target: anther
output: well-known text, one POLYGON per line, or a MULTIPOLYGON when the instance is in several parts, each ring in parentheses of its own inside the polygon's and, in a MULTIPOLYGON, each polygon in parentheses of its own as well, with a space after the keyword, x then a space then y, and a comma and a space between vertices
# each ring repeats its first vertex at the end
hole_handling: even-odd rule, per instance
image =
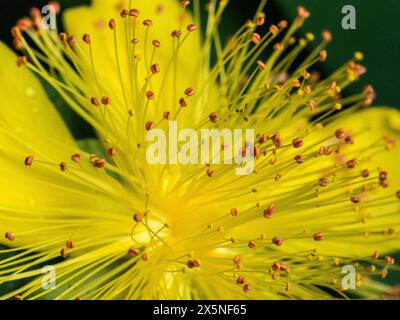
POLYGON ((192 32, 196 30, 198 28, 196 24, 189 24, 187 27, 187 31, 192 32))
POLYGON ((261 36, 257 33, 253 33, 252 36, 252 42, 256 44, 258 44, 261 40, 261 36))
POLYGON ((180 98, 179 103, 180 106, 183 107, 187 107, 187 103, 185 99, 184 98, 180 98))
POLYGON ((271 25, 269 29, 269 31, 272 33, 270 34, 276 35, 279 31, 278 27, 275 25, 271 25))
POLYGON ((272 216, 275 212, 276 211, 276 207, 275 204, 271 203, 273 204, 271 204, 264 210, 263 214, 265 218, 272 218, 272 216))
POLYGON ((176 30, 175 30, 171 32, 171 36, 174 38, 180 38, 182 33, 180 32, 182 31, 176 30))
POLYGON ((98 98, 96 97, 92 97, 91 100, 91 104, 97 107, 100 106, 100 102, 98 98))
POLYGON ((111 30, 115 30, 116 28, 116 23, 114 19, 111 19, 109 22, 109 27, 111 30))
POLYGON ((73 240, 67 240, 66 243, 66 247, 69 249, 73 249, 75 245, 73 240))
POLYGON ((258 60, 257 63, 259 70, 263 71, 263 69, 264 71, 266 67, 265 63, 260 60, 258 60))
POLYGON ((75 154, 71 156, 71 160, 77 163, 80 163, 81 161, 81 155, 79 154, 75 154))
POLYGON ((319 233, 315 233, 313 236, 313 239, 316 241, 320 241, 324 240, 324 234, 321 232, 317 232, 319 233))
POLYGON ((58 14, 61 12, 61 6, 59 2, 57 1, 51 1, 47 4, 51 6, 52 6, 55 13, 58 14))
POLYGON ((240 265, 242 260, 243 259, 239 256, 235 256, 233 260, 233 263, 237 265, 240 265))
POLYGON ((368 169, 364 169, 363 171, 362 169, 361 175, 364 179, 365 178, 369 177, 370 174, 368 169))
POLYGON ((195 93, 195 91, 192 87, 188 87, 190 88, 185 89, 184 93, 186 96, 190 96, 189 97, 194 95, 195 93))
POLYGON ((351 169, 355 167, 357 163, 355 159, 354 159, 347 161, 347 162, 346 164, 349 169, 351 169))
POLYGON ((172 119, 171 118, 171 112, 169 111, 165 111, 163 114, 163 119, 168 120, 172 119))
POLYGON ((346 144, 354 144, 354 141, 352 137, 350 136, 346 136, 345 139, 346 144))
POLYGON ((137 9, 133 9, 129 10, 129 16, 137 18, 138 16, 139 18, 140 11, 137 9))
POLYGON ((332 41, 332 35, 330 31, 326 30, 325 29, 322 33, 322 37, 324 41, 328 43, 332 41))
POLYGON ((250 284, 246 283, 243 287, 243 291, 246 293, 250 291, 251 291, 252 287, 250 284))
POLYGON ((298 137, 299 138, 295 138, 292 142, 293 147, 295 148, 299 148, 303 146, 304 144, 304 142, 302 138, 298 137))
POLYGON ((248 247, 251 249, 255 249, 257 246, 257 244, 253 241, 249 241, 248 243, 248 247))
POLYGON ((386 171, 383 171, 379 172, 379 179, 381 182, 387 180, 388 176, 388 173, 386 171))
POLYGON ((374 251, 373 256, 372 254, 372 259, 377 260, 379 259, 380 255, 381 254, 377 251, 374 251))
POLYGON ((134 257, 138 256, 140 252, 139 251, 139 250, 133 247, 131 247, 128 251, 127 253, 129 257, 134 257))
POLYGON ((68 166, 67 163, 63 162, 62 161, 59 165, 61 171, 63 171, 63 172, 67 170, 68 166))
POLYGON ((26 65, 28 61, 26 56, 19 56, 18 58, 17 56, 17 61, 16 63, 18 67, 20 67, 26 65))
POLYGON ((110 157, 115 157, 117 152, 116 153, 116 148, 114 147, 112 147, 107 150, 107 155, 110 157))
POLYGON ((141 222, 143 217, 142 216, 140 213, 136 213, 133 217, 133 220, 137 222, 141 222))
POLYGON ((160 72, 160 68, 158 64, 154 64, 151 66, 151 70, 152 74, 156 74, 160 72))
POLYGON ((153 46, 157 48, 159 48, 161 44, 159 40, 153 40, 152 43, 153 46))
POLYGON ((122 10, 120 14, 120 15, 122 18, 126 18, 127 17, 129 13, 127 9, 122 9, 122 10))
POLYGON ((60 254, 63 258, 67 258, 68 256, 68 252, 67 248, 63 248, 60 250, 60 254))
POLYGON ((207 176, 211 178, 212 177, 215 175, 215 170, 210 168, 210 170, 209 168, 206 172, 207 176))
POLYGON ((148 262, 150 258, 149 254, 147 253, 143 253, 141 257, 143 258, 141 259, 145 262, 148 262))
POLYGON ((350 199, 352 203, 357 204, 361 202, 361 197, 359 196, 352 196, 350 199))
POLYGON ((395 261, 394 257, 388 256, 385 257, 385 262, 388 264, 394 264, 395 262, 395 261))
POLYGON ((245 284, 246 280, 246 278, 242 276, 239 276, 236 281, 237 284, 241 285, 245 284))
POLYGON ((105 106, 109 105, 111 103, 111 99, 107 96, 104 96, 101 101, 101 103, 105 106))
POLYGON ((327 60, 327 52, 328 51, 324 50, 320 52, 320 61, 323 62, 327 60))
POLYGON ((308 18, 310 16, 310 12, 305 8, 303 6, 299 6, 297 9, 298 16, 304 19, 308 18))
POLYGON ((322 187, 326 187, 328 185, 329 181, 327 178, 321 178, 319 181, 319 185, 322 187))
POLYGON ((288 22, 285 20, 281 20, 278 24, 279 27, 283 29, 287 27, 288 26, 288 22))
POLYGON ((6 232, 5 234, 5 238, 9 240, 9 241, 13 241, 15 240, 15 236, 10 232, 6 232))
POLYGON ((32 166, 32 165, 34 158, 33 156, 29 156, 25 158, 24 162, 25 166, 32 166))
POLYGON ((195 259, 193 260, 189 260, 187 263, 188 268, 190 269, 194 268, 198 268, 200 267, 200 263, 199 260, 195 259))
POLYGON ((209 118, 212 123, 216 123, 218 121, 219 117, 217 113, 215 112, 213 112, 209 114, 209 118))
POLYGON ((400 190, 396 191, 396 196, 399 200, 400 198, 400 190))
POLYGON ((84 34, 82 38, 82 39, 85 43, 89 44, 91 43, 91 39, 89 34, 84 34))
POLYGON ((237 216, 238 215, 238 211, 237 208, 233 208, 230 210, 230 214, 233 216, 237 216))
POLYGON ((96 159, 94 162, 94 166, 97 168, 104 168, 106 165, 106 160, 102 159, 96 159))
POLYGON ((338 139, 344 139, 346 136, 344 129, 340 129, 342 128, 338 129, 335 132, 335 137, 338 139))
POLYGON ((149 19, 147 19, 143 21, 143 25, 149 27, 151 27, 153 25, 153 21, 149 19))
POLYGON ((283 243, 283 239, 280 237, 275 237, 273 238, 272 239, 272 243, 276 245, 277 246, 281 246, 283 243))
POLYGON ((149 90, 149 91, 146 92, 146 97, 148 100, 152 100, 156 97, 155 96, 154 92, 149 90))
POLYGON ((186 8, 187 7, 190 5, 190 1, 188 0, 181 0, 181 2, 182 6, 186 8))
POLYGON ((152 130, 154 127, 154 123, 151 121, 147 121, 145 125, 145 129, 148 131, 152 130))
POLYGON ((296 155, 298 156, 294 156, 296 157, 294 158, 297 163, 299 164, 304 163, 304 160, 302 156, 300 155, 296 155))

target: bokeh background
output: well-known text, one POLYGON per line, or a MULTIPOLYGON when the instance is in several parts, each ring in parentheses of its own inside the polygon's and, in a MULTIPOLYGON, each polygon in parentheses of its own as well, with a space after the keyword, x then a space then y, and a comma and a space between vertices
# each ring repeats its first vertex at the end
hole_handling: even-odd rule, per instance
MULTIPOLYGON (((290 21, 294 19, 297 6, 304 5, 311 13, 311 17, 305 24, 300 32, 312 32, 318 36, 322 30, 327 29, 332 32, 334 40, 328 47, 329 57, 326 63, 319 64, 321 73, 326 76, 351 58, 355 51, 364 52, 365 58, 363 63, 369 71, 357 84, 346 90, 345 94, 357 93, 365 84, 372 84, 377 92, 376 104, 400 108, 400 17, 400 0, 386 0, 382 1, 370 0, 269 0, 266 11, 268 24, 277 22, 283 19, 290 21), (342 7, 349 4, 356 8, 357 18, 357 30, 343 30, 341 24, 343 16, 341 12, 342 7)), ((42 7, 48 1, 38 0, 13 0, 9 1, 1 0, 0 5, 0 40, 6 42, 11 46, 11 39, 10 30, 18 18, 28 15, 31 7, 42 7)), ((231 0, 223 20, 222 29, 222 36, 226 39, 238 29, 247 19, 252 17, 258 5, 260 0, 231 0)), ((59 109, 75 137, 79 139, 91 138, 94 134, 88 126, 68 108, 57 94, 44 84, 49 94, 59 109)), ((90 0, 59 0, 63 9, 83 4, 90 4, 90 0)), ((400 273, 391 272, 385 282, 392 284, 400 284, 400 273)), ((10 286, 4 285, 0 287, 0 292, 10 290, 10 286)), ((205 6, 208 0, 203 0, 205 6)), ((400 260, 400 254, 395 259, 400 260)))

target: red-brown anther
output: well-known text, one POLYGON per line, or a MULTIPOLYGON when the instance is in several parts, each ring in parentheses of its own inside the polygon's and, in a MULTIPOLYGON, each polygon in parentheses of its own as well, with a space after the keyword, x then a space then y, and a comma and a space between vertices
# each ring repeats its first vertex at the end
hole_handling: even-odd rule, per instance
POLYGON ((17 27, 23 32, 24 32, 31 28, 32 26, 32 20, 28 18, 22 18, 17 21, 16 26, 17 27))
POLYGON ((187 31, 191 32, 195 31, 198 27, 196 24, 189 24, 187 27, 187 31))
POLYGON ((77 41, 75 36, 74 35, 70 35, 68 39, 68 44, 72 47, 74 47, 77 41))
POLYGON ((261 134, 258 138, 258 143, 262 145, 263 144, 268 140, 268 138, 265 134, 261 134))
POLYGON ((327 52, 328 51, 324 50, 320 52, 320 61, 323 62, 327 60, 327 52))
POLYGON ((239 256, 235 256, 233 260, 233 263, 237 265, 241 265, 240 264, 242 260, 243 259, 239 256))
POLYGON ((153 39, 152 44, 154 47, 158 48, 162 45, 161 44, 159 40, 154 40, 153 39))
POLYGON ((152 130, 154 127, 154 123, 151 121, 147 121, 145 125, 145 129, 148 131, 152 130))
POLYGON ((111 30, 115 30, 116 28, 116 23, 114 19, 111 19, 109 22, 109 27, 111 30))
POLYGON ((249 241, 248 243, 248 247, 251 249, 255 249, 257 246, 257 244, 253 241, 249 241))
POLYGON ((20 40, 22 36, 20 29, 17 27, 12 27, 11 32, 12 37, 17 40, 20 40))
POLYGON ((217 113, 215 112, 213 112, 209 114, 209 118, 212 123, 216 123, 218 121, 219 117, 217 113))
POLYGON ((379 172, 379 180, 382 181, 386 181, 388 177, 388 173, 386 171, 383 171, 379 172))
POLYGON ((388 264, 394 264, 395 262, 395 261, 394 257, 388 256, 385 257, 385 262, 388 264))
POLYGON ((69 249, 73 249, 75 245, 73 240, 67 240, 66 243, 66 247, 69 249))
POLYGON ((188 87, 190 88, 185 89, 184 93, 186 96, 190 96, 188 97, 194 96, 195 92, 195 91, 192 87, 188 87))
POLYGON ((251 291, 252 287, 250 284, 246 283, 243 287, 243 291, 246 293, 250 291, 251 291))
POLYGON ((352 203, 357 204, 361 202, 361 197, 359 196, 352 196, 350 199, 352 203))
POLYGON ((230 210, 230 214, 233 216, 237 216, 238 215, 238 211, 237 208, 233 208, 230 210))
POLYGON ((181 2, 182 6, 186 8, 187 7, 190 5, 190 1, 188 0, 181 0, 181 2))
POLYGON ((259 157, 261 152, 260 149, 261 148, 255 147, 253 149, 253 154, 255 158, 258 158, 259 157))
POLYGON ((280 270, 283 271, 287 271, 289 269, 288 265, 284 263, 280 263, 280 270))
POLYGON ((327 178, 321 178, 319 181, 319 185, 322 187, 326 187, 328 185, 329 181, 327 178))
POLYGON ((109 105, 111 103, 111 99, 107 96, 104 96, 101 101, 101 103, 105 106, 109 105))
POLYGON ((133 247, 131 247, 128 251, 127 253, 129 257, 135 257, 139 255, 140 251, 137 249, 133 247))
POLYGON ((346 144, 354 144, 354 141, 352 137, 350 136, 346 136, 345 139, 346 144))
POLYGON ((357 163, 358 162, 354 159, 348 161, 347 162, 346 164, 349 169, 351 169, 355 167, 357 163))
POLYGON ((266 67, 265 63, 260 60, 258 60, 257 63, 259 70, 263 71, 263 69, 264 71, 266 67))
POLYGON ((270 26, 269 30, 271 34, 275 35, 279 32, 279 28, 275 25, 274 24, 270 26))
POLYGON ((377 251, 374 251, 373 256, 372 254, 372 259, 377 260, 379 259, 380 255, 381 254, 377 251))
POLYGON ((295 149, 296 148, 301 148, 304 144, 304 142, 302 138, 298 137, 296 138, 292 141, 292 144, 295 149))
POLYGON ((302 156, 300 155, 296 155, 298 156, 295 156, 294 160, 299 164, 304 163, 304 160, 302 156))
POLYGON ((139 18, 140 12, 139 10, 134 8, 135 9, 130 9, 129 12, 129 16, 137 18, 138 16, 139 18))
POLYGON ((131 41, 131 43, 136 45, 139 44, 140 40, 137 38, 133 38, 131 41))
POLYGON ((29 156, 25 158, 24 162, 25 166, 32 166, 34 158, 33 156, 29 156))
POLYGON ((381 179, 380 184, 383 188, 387 188, 389 185, 389 184, 388 180, 382 180, 381 179))
POLYGON ((316 241, 320 241, 324 240, 324 234, 321 232, 317 232, 319 233, 315 233, 313 236, 313 239, 316 241))
POLYGON ((171 118, 171 112, 169 111, 165 111, 163 114, 163 119, 168 120, 172 119, 171 118))
POLYGON ((277 133, 273 135, 272 134, 271 139, 276 147, 277 148, 278 148, 282 147, 283 143, 283 141, 280 136, 279 133, 277 133))
POLYGON ((84 34, 82 38, 82 39, 85 43, 89 44, 91 43, 91 39, 89 34, 84 34))
POLYGON ((279 271, 281 268, 281 263, 277 262, 276 262, 272 265, 272 269, 275 271, 279 271))
POLYGON ((264 210, 263 214, 265 218, 272 218, 272 215, 275 213, 276 209, 276 205, 272 203, 264 210))
POLYGON ((60 254, 63 258, 67 258, 68 256, 68 250, 67 248, 63 248, 60 250, 60 254))
POLYGON ((368 85, 364 87, 363 93, 364 93, 366 97, 363 103, 365 107, 366 106, 370 106, 373 103, 376 98, 376 93, 374 89, 371 85, 368 85))
POLYGON ((62 161, 59 165, 61 171, 63 171, 63 172, 67 170, 68 168, 68 167, 67 163, 63 162, 62 161))
POLYGON ((338 139, 344 139, 346 136, 344 129, 340 128, 341 129, 337 129, 335 132, 335 137, 338 139))
POLYGON ((63 32, 59 34, 59 39, 62 43, 66 44, 68 39, 68 37, 66 33, 63 32))
POLYGON ((325 30, 323 31, 322 32, 322 37, 324 41, 328 43, 332 41, 332 35, 330 31, 326 30, 325 30))
POLYGON ((196 259, 192 260, 189 260, 187 263, 188 268, 190 269, 195 268, 199 268, 200 266, 200 262, 196 259))
POLYGON ((50 1, 48 4, 53 7, 54 12, 57 14, 59 14, 61 11, 61 6, 59 2, 57 1, 50 1))
POLYGON ((150 258, 149 254, 147 253, 143 253, 141 257, 143 258, 141 259, 145 262, 148 262, 150 258))
POLYGON ((105 167, 106 165, 106 160, 102 159, 98 159, 94 160, 94 165, 96 168, 100 168, 100 169, 105 167))
POLYGON ((309 110, 313 112, 314 111, 317 109, 317 102, 314 100, 310 100, 308 104, 309 110))
POLYGON ((309 17, 310 16, 310 12, 305 8, 303 6, 299 6, 297 9, 298 16, 305 19, 309 17))
POLYGON ((42 18, 42 15, 40 9, 36 7, 34 7, 30 9, 30 17, 35 21, 39 21, 37 20, 42 18))
POLYGON ((257 33, 253 33, 252 35, 252 39, 251 37, 253 43, 258 44, 261 40, 261 36, 257 33))
POLYGON ((282 28, 282 29, 287 27, 288 26, 288 22, 285 20, 281 20, 278 24, 279 27, 282 28))
POLYGON ((260 13, 256 18, 256 21, 255 21, 257 25, 257 26, 261 26, 265 24, 265 15, 264 13, 260 13))
POLYGON ((81 155, 77 153, 78 154, 75 154, 71 156, 71 160, 77 163, 80 163, 81 161, 81 155))
POLYGON ((160 69, 159 64, 154 64, 151 66, 151 70, 152 74, 156 74, 160 72, 160 69))
POLYGON ((26 65, 28 61, 26 56, 19 56, 18 58, 17 56, 17 61, 16 63, 18 67, 20 67, 26 65))
POLYGON ((171 36, 174 38, 180 38, 182 33, 180 32, 182 31, 176 30, 175 30, 171 32, 171 36))
POLYGON ((136 213, 133 217, 133 220, 136 222, 141 222, 143 217, 142 216, 140 213, 136 213))
POLYGON ((242 276, 239 276, 236 281, 237 284, 242 285, 246 282, 246 278, 242 276))
POLYGON ((272 239, 272 243, 276 245, 277 246, 281 246, 283 243, 283 239, 280 237, 275 237, 273 238, 272 239))
POLYGON ((97 107, 101 106, 100 105, 100 102, 98 98, 96 97, 92 97, 90 101, 91 101, 91 104, 97 107))
POLYGON ((115 147, 112 147, 107 150, 107 155, 110 157, 115 157, 117 152, 115 147))
POLYGON ((151 27, 153 25, 153 21, 149 19, 147 19, 143 21, 143 25, 149 27, 151 27))
POLYGON ((180 106, 183 107, 187 107, 187 103, 185 99, 184 98, 180 98, 179 103, 180 106))
POLYGON ((362 169, 361 175, 364 179, 365 178, 369 177, 370 174, 368 169, 364 169, 363 171, 362 169))
POLYGON ((129 13, 127 9, 122 9, 122 10, 120 14, 120 15, 122 18, 126 18, 127 17, 129 13))
POLYGON ((210 178, 214 176, 215 174, 215 170, 210 168, 210 170, 209 168, 206 172, 208 177, 210 177, 210 178))
POLYGON ((5 238, 9 240, 9 241, 13 241, 15 240, 15 236, 10 232, 6 232, 5 234, 5 238))
POLYGON ((400 190, 396 191, 396 196, 399 200, 400 198, 400 190))
POLYGON ((154 92, 149 90, 149 91, 146 92, 146 98, 149 100, 154 100, 155 96, 154 92))

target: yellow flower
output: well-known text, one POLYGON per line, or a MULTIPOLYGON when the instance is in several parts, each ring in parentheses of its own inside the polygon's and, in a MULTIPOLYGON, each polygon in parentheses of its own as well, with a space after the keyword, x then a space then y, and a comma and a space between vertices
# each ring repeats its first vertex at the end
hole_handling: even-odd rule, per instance
MULTIPOLYGON (((331 39, 329 32, 323 32, 323 40, 305 60, 299 61, 300 54, 310 41, 317 41, 313 33, 297 40, 294 35, 311 13, 301 6, 292 25, 283 20, 277 25, 267 26, 263 0, 254 17, 225 44, 221 40, 218 27, 227 1, 211 1, 207 8, 207 24, 201 25, 203 11, 199 0, 193 0, 193 18, 190 13, 189 1, 155 0, 118 2, 94 0, 92 6, 75 8, 64 13, 68 34, 42 28, 40 15, 33 9, 32 18, 20 20, 13 31, 15 45, 24 53, 17 58, 5 45, 0 44, 2 105, 0 116, 0 230, 6 236, 0 241, 10 248, 0 251, 0 285, 14 281, 18 287, 3 294, 2 298, 48 299, 327 299, 347 295, 342 285, 342 266, 351 265, 357 270, 357 283, 364 297, 382 293, 369 275, 385 275, 395 262, 389 253, 399 248, 399 150, 394 147, 400 132, 400 112, 386 108, 368 108, 373 102, 375 94, 371 86, 355 96, 343 97, 341 91, 366 71, 358 62, 361 53, 326 79, 320 80, 312 68, 329 58, 324 48, 331 39), (176 120, 180 128, 255 129, 255 170, 249 175, 237 176, 234 164, 156 165, 146 162, 146 130, 157 128, 166 130, 171 120, 176 120), (48 82, 74 111, 93 127, 105 153, 95 155, 81 149, 64 124, 35 75, 48 82), (57 288, 51 291, 43 289, 42 265, 55 265, 57 288)), ((242 152, 250 152, 245 143, 242 152)))

